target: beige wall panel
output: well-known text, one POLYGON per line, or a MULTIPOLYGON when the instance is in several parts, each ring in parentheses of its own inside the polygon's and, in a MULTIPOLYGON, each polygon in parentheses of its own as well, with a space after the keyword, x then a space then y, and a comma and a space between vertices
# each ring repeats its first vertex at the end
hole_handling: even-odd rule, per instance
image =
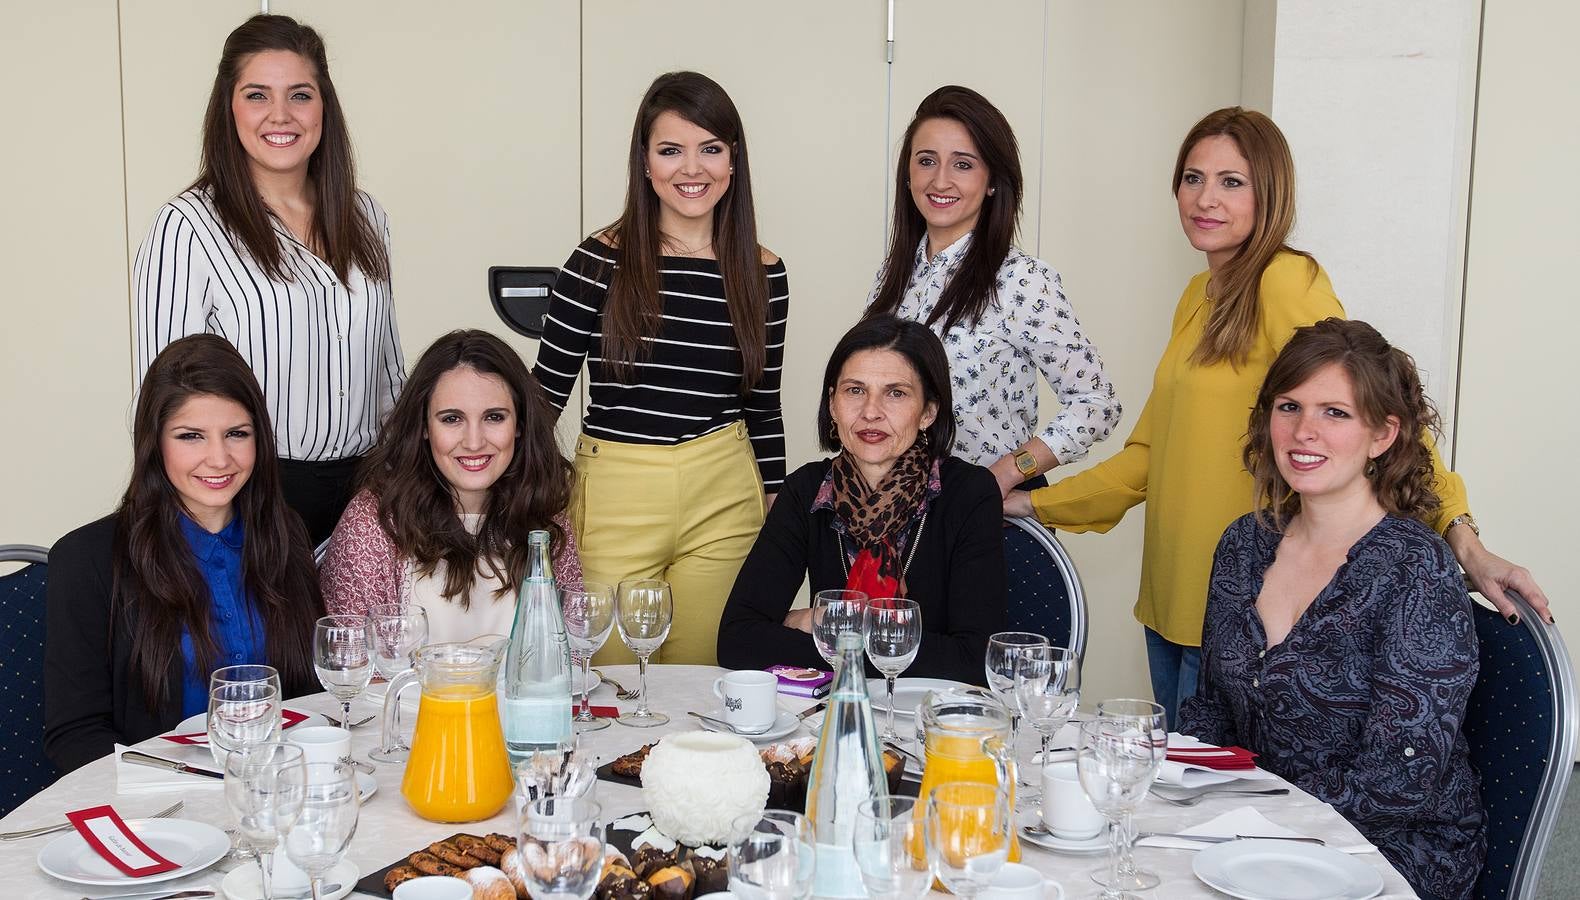
POLYGON ((10 7, 0 55, 0 79, 12 86, 9 115, 16 121, 45 127, 29 129, 32 138, 12 142, 5 157, 7 214, 0 225, 5 323, 0 330, 0 406, 7 422, 0 448, 5 500, 0 506, 0 541, 49 545, 70 529, 110 512, 125 486, 130 456, 128 390, 130 359, 124 192, 122 169, 116 3, 110 0, 68 4, 23 4, 10 7))
MULTIPOLYGON (((1178 4, 1060 0, 1051 4, 1048 25, 1049 62, 1046 83, 1048 122, 1042 197, 1041 255, 1059 271, 1078 316, 1100 351, 1125 408, 1124 421, 1113 437, 1096 447, 1084 465, 1113 455, 1133 427, 1150 392, 1152 375, 1167 339, 1172 312, 1188 279, 1206 264, 1183 238, 1168 183, 1180 139, 1201 114, 1240 101, 1243 4, 1224 0, 1178 4)), ((1139 578, 1143 509, 1137 508, 1107 535, 1060 535, 1081 572, 1092 616, 1085 693, 1094 700, 1116 696, 1150 696, 1142 633, 1132 614, 1139 578)))
POLYGON ((1471 206, 1454 468, 1464 476, 1486 542, 1490 549, 1530 568, 1552 602, 1556 618, 1571 628, 1580 605, 1580 579, 1573 564, 1572 529, 1561 524, 1580 506, 1580 482, 1563 472, 1556 461, 1580 443, 1575 386, 1580 380, 1580 359, 1574 348, 1580 314, 1572 261, 1580 239, 1580 185, 1571 172, 1580 154, 1580 59, 1574 54, 1572 37, 1580 28, 1580 6, 1559 3, 1533 4, 1485 4, 1471 206))
MULTIPOLYGON (((697 69, 718 81, 730 94, 742 116, 748 138, 760 241, 786 260, 792 297, 783 382, 789 465, 792 469, 818 456, 813 423, 823 367, 834 342, 857 319, 883 250, 884 132, 885 101, 884 4, 878 0, 816 0, 797 4, 793 12, 718 0, 688 4, 683 16, 667 5, 588 0, 584 5, 585 80, 583 86, 584 223, 588 232, 618 217, 623 201, 630 130, 641 96, 655 75, 677 69, 697 69)), ((570 240, 553 259, 559 263, 575 244, 570 240)))

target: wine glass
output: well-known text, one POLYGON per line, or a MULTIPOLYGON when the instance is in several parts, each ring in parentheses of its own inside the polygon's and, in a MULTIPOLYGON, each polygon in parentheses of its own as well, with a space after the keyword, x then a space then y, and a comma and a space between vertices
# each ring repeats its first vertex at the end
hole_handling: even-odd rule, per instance
POLYGON ((342 704, 342 725, 349 729, 351 725, 351 702, 365 689, 371 678, 373 666, 368 617, 360 615, 332 615, 319 618, 315 625, 313 645, 315 670, 320 684, 342 704))
POLYGON ((1092 879, 1104 887, 1103 900, 1138 900, 1131 892, 1157 886, 1159 880, 1155 874, 1136 869, 1132 853, 1133 836, 1132 813, 1147 793, 1166 754, 1167 738, 1164 709, 1156 703, 1138 700, 1110 700, 1100 704, 1093 720, 1083 723, 1081 745, 1077 753, 1078 774, 1083 788, 1097 810, 1110 821, 1110 864, 1106 872, 1093 872, 1092 879))
POLYGON ((575 732, 580 733, 608 728, 608 720, 594 717, 590 711, 589 700, 590 663, 593 656, 606 642, 614 623, 614 590, 607 584, 587 581, 578 588, 561 589, 561 599, 571 656, 581 673, 579 710, 573 721, 575 732))
POLYGON ((848 632, 862 634, 864 626, 864 614, 868 596, 862 591, 839 589, 817 591, 811 605, 812 636, 817 649, 832 671, 837 654, 838 635, 848 632))
POLYGON ((650 712, 647 703, 647 666, 649 656, 659 648, 667 638, 673 619, 673 603, 670 586, 666 581, 646 579, 619 582, 616 600, 616 620, 621 639, 638 659, 640 685, 636 711, 618 717, 620 724, 636 727, 652 727, 666 724, 669 720, 665 714, 650 712))
POLYGON ((266 681, 250 682, 222 682, 211 688, 206 725, 210 752, 217 766, 222 766, 230 752, 279 740, 281 724, 280 697, 276 687, 266 681))
POLYGON ((224 788, 227 805, 235 818, 241 835, 254 850, 260 870, 263 900, 272 900, 272 872, 273 856, 282 836, 289 831, 302 810, 306 783, 306 770, 302 748, 288 743, 270 742, 230 752, 224 761, 224 788))
POLYGON ((360 803, 354 768, 333 763, 306 764, 300 813, 283 836, 287 858, 309 876, 312 900, 321 900, 321 888, 324 875, 342 859, 357 828, 360 803))
POLYGON ((969 900, 990 885, 1007 859, 1010 843, 1011 814, 1007 798, 997 785, 974 782, 948 782, 935 787, 927 803, 925 842, 932 873, 948 890, 969 900))
POLYGON ((729 891, 741 900, 806 900, 811 896, 816 870, 816 858, 812 824, 803 814, 785 810, 768 809, 759 814, 739 817, 733 821, 728 866, 729 891))
POLYGON ((873 599, 866 608, 864 619, 866 635, 865 642, 868 659, 886 678, 888 701, 885 729, 880 738, 891 741, 900 739, 894 730, 894 693, 896 677, 913 662, 918 652, 922 636, 922 623, 919 605, 916 601, 899 598, 873 599))
MULTIPOLYGON (((420 606, 412 605, 403 610, 394 604, 369 611, 367 619, 372 644, 374 667, 388 683, 411 668, 416 650, 428 642, 429 626, 426 611, 420 606)), ((368 757, 376 762, 391 763, 405 762, 409 755, 410 749, 401 737, 401 705, 396 703, 393 713, 394 722, 389 730, 391 742, 370 752, 368 757)))
POLYGON ((1052 737, 1070 721, 1079 703, 1081 664, 1079 656, 1071 649, 1053 646, 1040 646, 1024 649, 1016 660, 1012 697, 1022 716, 1030 722, 1041 738, 1041 763, 1038 772, 1048 764, 1049 744, 1052 737))
POLYGON ((266 682, 273 685, 278 693, 283 697, 279 673, 274 667, 260 664, 244 664, 218 668, 211 673, 209 683, 210 689, 222 683, 266 682))
MULTIPOLYGON (((1020 721, 1014 695, 1016 661, 1027 648, 1049 645, 1049 640, 1041 635, 1029 632, 1005 631, 990 636, 984 662, 987 685, 1006 707, 1010 714, 1011 727, 1010 738, 1010 751, 1012 756, 1017 756, 1020 721)), ((1021 801, 1033 800, 1039 792, 1041 780, 1031 777, 1030 767, 1020 767, 1018 785, 1022 788, 1018 795, 1021 801)))
POLYGON ((520 868, 531 896, 537 900, 587 900, 596 889, 603 863, 604 830, 600 804, 587 799, 556 797, 547 797, 527 804, 519 828, 520 868))
POLYGON ((918 900, 929 891, 933 876, 925 855, 925 807, 920 806, 917 798, 901 796, 880 796, 862 802, 857 808, 853 850, 867 895, 874 900, 918 900))

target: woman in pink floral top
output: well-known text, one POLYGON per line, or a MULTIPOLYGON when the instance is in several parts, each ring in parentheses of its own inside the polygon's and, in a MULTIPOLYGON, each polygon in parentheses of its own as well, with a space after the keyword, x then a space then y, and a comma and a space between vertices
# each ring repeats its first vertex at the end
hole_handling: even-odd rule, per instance
POLYGON ((331 613, 363 613, 376 609, 422 608, 427 612, 431 642, 464 641, 485 634, 508 634, 514 617, 516 588, 527 575, 527 533, 538 528, 550 531, 556 581, 565 584, 582 580, 573 534, 563 514, 571 494, 572 468, 559 452, 553 433, 554 416, 538 384, 514 351, 493 335, 469 329, 442 336, 420 358, 365 463, 360 486, 332 535, 320 572, 326 605, 331 613))

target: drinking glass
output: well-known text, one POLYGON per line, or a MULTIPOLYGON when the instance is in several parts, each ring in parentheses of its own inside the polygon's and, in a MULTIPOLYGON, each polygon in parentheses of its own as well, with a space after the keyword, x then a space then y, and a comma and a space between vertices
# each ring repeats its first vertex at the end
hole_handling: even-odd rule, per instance
POLYGON ((887 681, 888 707, 885 728, 881 736, 883 740, 900 740, 894 729, 894 693, 896 677, 913 662, 918 652, 922 636, 922 625, 920 609, 916 601, 899 598, 882 598, 872 600, 866 608, 864 620, 866 634, 865 643, 868 658, 887 681))
POLYGON ((1071 649, 1047 645, 1023 649, 1015 664, 1012 699, 1022 715, 1041 736, 1041 766, 1036 767, 1040 779, 1042 767, 1047 765, 1050 739, 1071 720, 1079 703, 1081 669, 1079 656, 1071 649))
POLYGON ((284 834, 288 832, 302 811, 306 781, 306 768, 301 748, 288 743, 270 742, 228 753, 224 765, 224 788, 227 805, 236 821, 241 835, 254 850, 260 870, 263 900, 273 900, 272 885, 273 854, 284 834))
POLYGON ((531 750, 511 767, 517 784, 521 806, 546 798, 576 799, 588 795, 596 779, 597 758, 594 754, 578 747, 578 739, 573 735, 567 743, 562 743, 550 748, 531 750))
POLYGON ((1156 703, 1138 700, 1112 700, 1101 703, 1093 720, 1083 723, 1081 745, 1077 753, 1078 774, 1083 788, 1097 810, 1110 821, 1110 864, 1106 871, 1093 872, 1092 879, 1104 887, 1103 900, 1138 900, 1129 892, 1154 887, 1160 882, 1155 874, 1136 869, 1132 853, 1134 837, 1131 815, 1147 793, 1166 754, 1167 738, 1164 709, 1156 703))
POLYGON ((590 663, 593 656, 606 642, 614 623, 614 591, 608 584, 588 581, 575 588, 561 589, 561 599, 571 656, 581 675, 580 706, 573 722, 575 733, 581 733, 608 728, 608 720, 596 718, 590 711, 589 698, 590 663))
POLYGON ((209 681, 210 689, 222 683, 236 682, 240 683, 253 682, 265 682, 273 685, 278 693, 283 697, 280 677, 275 667, 259 664, 244 664, 218 668, 211 673, 209 681))
POLYGON ((527 804, 519 828, 520 869, 533 900, 587 900, 596 889, 603 863, 604 828, 599 804, 590 800, 558 797, 549 797, 527 804))
POLYGON ((312 763, 306 765, 300 813, 284 835, 285 850, 288 858, 309 876, 312 900, 321 900, 322 881, 326 873, 342 859, 357 827, 360 803, 354 768, 333 763, 312 763))
POLYGON ((648 707, 647 686, 647 666, 649 656, 659 648, 667 638, 673 619, 673 603, 670 586, 666 581, 646 579, 619 582, 616 600, 616 622, 622 641, 638 658, 640 687, 636 711, 618 717, 620 724, 636 727, 653 727, 669 722, 667 715, 651 712, 648 707))
POLYGON ((279 740, 281 724, 281 702, 277 688, 266 681, 250 682, 222 682, 211 688, 206 724, 210 752, 217 766, 223 766, 225 758, 232 751, 279 740))
POLYGON ((812 824, 803 814, 785 810, 768 809, 759 815, 742 816, 733 821, 728 867, 729 891, 741 900, 806 900, 811 896, 816 869, 816 858, 812 824))
POLYGON ((832 671, 837 653, 838 636, 848 632, 863 633, 865 608, 869 597, 864 592, 852 590, 835 589, 818 591, 811 604, 812 635, 817 649, 832 671))
POLYGON ((1007 859, 1010 844, 1011 814, 1007 798, 997 785, 972 782, 947 782, 936 787, 927 802, 925 843, 932 874, 950 891, 969 900, 990 885, 1007 859))
MULTIPOLYGON (((391 605, 370 610, 367 619, 372 643, 374 667, 388 683, 411 668, 416 650, 426 644, 429 636, 429 625, 426 612, 422 607, 413 605, 403 610, 397 606, 391 605)), ((397 703, 394 709, 390 744, 376 749, 369 753, 370 760, 386 763, 402 763, 409 757, 410 748, 404 743, 400 721, 401 705, 397 703)))
POLYGON ((342 722, 345 728, 351 728, 351 702, 365 689, 371 678, 373 667, 370 631, 367 617, 360 615, 331 615, 318 619, 315 626, 313 645, 315 670, 320 684, 342 704, 342 722))
MULTIPOLYGON (((1015 663, 1022 653, 1029 648, 1049 645, 1049 640, 1038 633, 1007 631, 993 634, 990 638, 985 656, 984 665, 987 684, 1009 711, 1011 724, 1010 749, 1012 757, 1017 755, 1020 721, 1014 696, 1015 682, 1015 663)), ((1040 778, 1032 777, 1031 767, 1017 767, 1020 773, 1018 783, 1021 789, 1017 794, 1021 802, 1034 800, 1040 792, 1040 778)))
POLYGON ((916 852, 925 846, 925 808, 920 806, 917 798, 901 796, 880 796, 863 802, 857 807, 854 837, 854 853, 867 895, 874 900, 918 900, 929 891, 933 876, 925 855, 916 852))

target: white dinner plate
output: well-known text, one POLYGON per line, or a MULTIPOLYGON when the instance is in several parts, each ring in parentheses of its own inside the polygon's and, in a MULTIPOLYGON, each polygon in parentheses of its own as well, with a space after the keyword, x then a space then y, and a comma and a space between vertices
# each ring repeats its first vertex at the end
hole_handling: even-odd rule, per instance
MULTIPOLYGON (((228 900, 261 900, 262 889, 259 865, 254 861, 248 861, 229 872, 221 883, 221 889, 228 900)), ((343 860, 328 870, 323 879, 323 885, 340 884, 341 888, 323 895, 323 900, 337 900, 351 894, 360 876, 359 868, 349 860, 343 860)), ((277 883, 274 887, 276 894, 285 893, 277 883)), ((307 892, 304 886, 297 894, 307 892)))
POLYGON ((84 885, 127 887, 159 882, 186 876, 206 868, 225 856, 230 851, 230 841, 223 831, 204 823, 182 819, 148 818, 124 820, 129 829, 159 855, 177 864, 179 868, 156 874, 137 877, 127 876, 96 852, 78 832, 73 831, 50 842, 38 854, 37 863, 45 873, 60 879, 84 885))
MULTIPOLYGON (((794 714, 781 711, 772 726, 767 730, 759 734, 736 733, 741 737, 745 738, 754 743, 762 743, 778 739, 790 735, 800 725, 800 721, 794 714)), ((703 720, 696 720, 703 730, 727 733, 734 733, 703 720)), ((723 720, 725 711, 721 708, 713 708, 705 714, 712 718, 723 720)))
MULTIPOLYGON (((177 724, 170 734, 191 734, 206 733, 206 721, 207 715, 205 711, 189 717, 177 724)), ((320 714, 312 713, 292 727, 318 725, 328 725, 327 720, 320 714)), ((300 712, 306 712, 306 710, 296 710, 300 712)))
POLYGON ((1291 841, 1267 840, 1239 840, 1214 845, 1196 854, 1192 867, 1196 876, 1207 885, 1231 896, 1248 900, 1366 900, 1381 893, 1384 883, 1381 873, 1373 866, 1355 857, 1328 847, 1291 841))
MULTIPOLYGON (((898 678, 895 683, 895 717, 912 718, 928 691, 967 687, 961 683, 943 679, 921 678, 898 678)), ((872 707, 875 711, 886 715, 888 708, 888 695, 885 679, 879 678, 868 680, 868 689, 872 707)))
POLYGON ((1061 837, 1050 832, 1029 832, 1025 829, 1042 825, 1038 811, 1028 810, 1017 814, 1018 835, 1022 841, 1053 852, 1068 855, 1093 855, 1105 853, 1109 850, 1108 829, 1107 824, 1093 837, 1079 840, 1061 837))
POLYGON ((378 789, 377 779, 370 773, 359 771, 354 773, 359 795, 359 803, 365 803, 378 789))

